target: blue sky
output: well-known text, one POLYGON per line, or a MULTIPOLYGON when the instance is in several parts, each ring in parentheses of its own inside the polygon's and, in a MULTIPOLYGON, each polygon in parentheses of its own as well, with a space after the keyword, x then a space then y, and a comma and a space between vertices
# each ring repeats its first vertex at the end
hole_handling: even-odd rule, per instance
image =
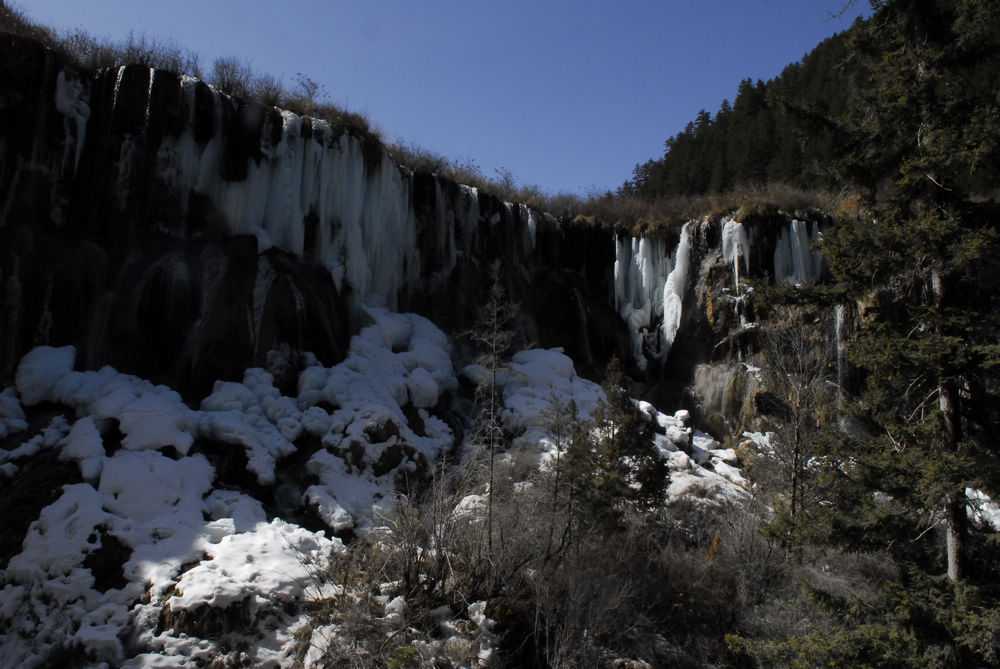
POLYGON ((634 164, 662 154, 664 140, 684 127, 703 108, 714 113, 724 98, 732 99, 742 78, 771 79, 826 37, 847 28, 868 3, 858 3, 843 17, 831 19, 845 0, 607 0, 453 1, 327 0, 13 0, 29 17, 60 30, 82 27, 94 36, 120 40, 132 30, 199 53, 203 70, 208 71, 215 57, 234 55, 247 60, 255 70, 290 81, 302 72, 323 85, 330 101, 367 115, 387 138, 406 141, 456 160, 474 160, 488 177, 500 169, 508 169, 521 185, 537 185, 548 192, 590 193, 615 188, 631 175, 634 164))

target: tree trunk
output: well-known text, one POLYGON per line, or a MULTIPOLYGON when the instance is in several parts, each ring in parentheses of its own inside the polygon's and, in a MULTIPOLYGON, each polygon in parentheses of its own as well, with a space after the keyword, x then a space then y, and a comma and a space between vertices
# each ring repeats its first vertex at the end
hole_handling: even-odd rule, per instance
MULTIPOLYGON (((948 496, 945 508, 946 532, 946 550, 949 579, 955 582, 962 580, 965 574, 966 540, 968 529, 967 500, 964 489, 955 491, 948 496)), ((943 384, 939 389, 939 407, 941 411, 944 426, 945 450, 949 453, 956 453, 961 436, 955 396, 949 384, 943 384)))
MULTIPOLYGON (((947 573, 950 580, 954 582, 960 581, 964 578, 967 546, 968 520, 967 511, 968 503, 964 488, 952 492, 948 495, 945 505, 947 573)), ((962 437, 958 402, 956 389, 943 370, 938 370, 939 378, 938 394, 944 443, 942 450, 948 454, 956 454, 962 437)), ((946 288, 944 278, 935 270, 932 275, 932 288, 935 300, 935 306, 940 309, 945 304, 946 288)))
POLYGON ((968 527, 967 508, 967 501, 964 491, 949 497, 946 507, 946 547, 948 578, 953 582, 959 582, 965 578, 966 568, 966 540, 968 527))

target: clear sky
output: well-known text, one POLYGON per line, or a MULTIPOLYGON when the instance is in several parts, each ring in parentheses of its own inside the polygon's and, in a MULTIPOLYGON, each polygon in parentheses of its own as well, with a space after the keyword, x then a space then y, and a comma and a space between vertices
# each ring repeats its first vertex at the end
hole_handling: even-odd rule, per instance
POLYGON ((205 72, 216 57, 234 55, 249 61, 254 70, 290 81, 301 72, 322 84, 331 102, 365 114, 387 138, 412 143, 455 160, 474 160, 488 177, 501 168, 510 170, 520 185, 537 185, 549 192, 585 193, 614 189, 630 176, 635 164, 662 155, 664 141, 684 127, 703 108, 714 113, 724 98, 732 99, 742 78, 771 79, 829 35, 847 28, 868 3, 858 3, 845 15, 832 20, 846 0, 407 0, 12 0, 27 15, 60 31, 81 27, 94 36, 121 40, 132 30, 198 53, 205 72))

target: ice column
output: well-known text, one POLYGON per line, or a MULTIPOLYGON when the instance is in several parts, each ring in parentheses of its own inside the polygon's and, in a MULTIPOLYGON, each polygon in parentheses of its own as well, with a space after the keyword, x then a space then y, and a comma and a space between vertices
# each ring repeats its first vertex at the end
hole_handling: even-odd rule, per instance
POLYGON ((741 223, 731 219, 725 219, 723 230, 723 253, 725 261, 732 263, 736 291, 739 292, 740 262, 741 258, 745 272, 749 272, 750 241, 746 230, 741 223))
POLYGON ((55 104, 58 111, 64 115, 65 148, 64 157, 64 166, 69 155, 70 147, 75 145, 74 174, 77 170, 84 145, 87 124, 91 111, 87 102, 83 99, 84 95, 83 83, 75 77, 68 78, 63 70, 57 76, 55 98, 55 104), (76 127, 75 143, 70 128, 70 123, 75 121, 76 127))
POLYGON ((661 327, 662 341, 661 356, 665 360, 670 351, 681 322, 683 302, 690 262, 690 228, 695 221, 688 221, 683 225, 675 255, 674 266, 665 283, 663 291, 663 322, 661 327))
POLYGON ((654 320, 662 316, 663 303, 663 287, 672 268, 671 256, 667 254, 665 242, 659 239, 652 239, 644 237, 636 238, 616 235, 615 288, 616 305, 631 334, 633 350, 633 358, 641 370, 645 367, 645 358, 643 354, 643 340, 654 320))
POLYGON ((822 238, 817 223, 813 224, 811 232, 807 223, 803 221, 793 220, 781 233, 776 244, 774 254, 774 276, 776 282, 786 281, 797 284, 816 282, 822 277, 823 255, 818 251, 813 251, 811 245, 822 238))

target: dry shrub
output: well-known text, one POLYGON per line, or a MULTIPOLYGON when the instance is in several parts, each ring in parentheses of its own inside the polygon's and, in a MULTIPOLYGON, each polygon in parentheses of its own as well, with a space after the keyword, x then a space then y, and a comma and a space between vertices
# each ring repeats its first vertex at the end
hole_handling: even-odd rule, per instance
POLYGON ((241 61, 235 57, 220 57, 214 61, 210 83, 222 93, 243 100, 248 99, 250 95, 250 88, 254 78, 248 61, 241 61))
POLYGON ((85 31, 80 28, 67 33, 62 39, 61 44, 69 56, 82 67, 88 70, 94 71, 106 68, 116 67, 122 64, 120 50, 112 43, 95 39, 85 31))
POLYGON ((131 32, 123 42, 117 43, 96 39, 80 28, 68 32, 59 39, 57 49, 82 68, 96 70, 127 65, 135 65, 200 76, 200 68, 197 54, 180 48, 171 42, 149 37, 131 32))
POLYGON ((270 75, 262 74, 254 77, 251 82, 249 88, 250 97, 266 107, 279 107, 285 94, 284 87, 278 79, 270 75))
POLYGON ((24 12, 15 6, 6 3, 0 2, 0 30, 22 37, 34 39, 50 47, 54 47, 59 43, 55 31, 48 27, 37 23, 28 18, 24 12))

